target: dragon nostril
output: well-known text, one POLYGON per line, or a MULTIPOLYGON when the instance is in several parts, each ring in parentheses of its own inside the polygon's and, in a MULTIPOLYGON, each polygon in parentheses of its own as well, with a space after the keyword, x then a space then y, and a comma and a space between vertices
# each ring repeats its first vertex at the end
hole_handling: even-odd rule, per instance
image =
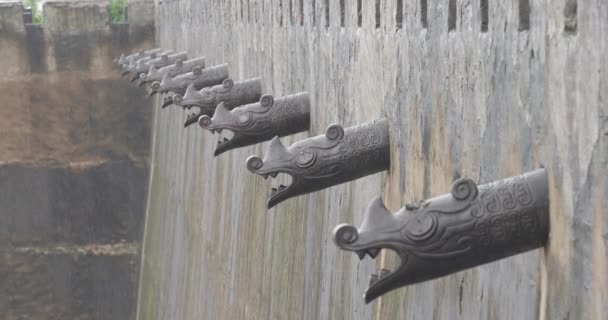
POLYGON ((256 156, 251 156, 246 160, 247 167, 249 170, 254 171, 260 169, 263 165, 263 160, 260 158, 256 156))

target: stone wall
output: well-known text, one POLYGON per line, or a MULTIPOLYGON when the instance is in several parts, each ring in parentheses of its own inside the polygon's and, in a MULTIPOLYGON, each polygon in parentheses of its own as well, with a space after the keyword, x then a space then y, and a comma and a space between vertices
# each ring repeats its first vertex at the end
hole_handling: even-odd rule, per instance
POLYGON ((333 121, 348 126, 387 116, 391 124, 391 171, 281 203, 269 212, 265 207, 271 183, 246 171, 244 161, 251 154, 263 155, 267 143, 213 157, 216 139, 198 127, 182 128, 186 114, 176 108, 155 112, 154 146, 138 319, 603 319, 608 312, 608 104, 608 2, 601 0, 511 1, 462 0, 436 1, 232 0, 226 1, 164 0, 157 7, 157 35, 160 45, 207 56, 207 66, 227 62, 235 80, 262 76, 266 92, 279 96, 306 90, 312 94, 311 132, 283 139, 287 143, 321 133, 333 121), (537 250, 442 278, 398 290, 367 306, 361 297, 372 272, 395 263, 392 255, 360 262, 354 254, 340 251, 331 241, 331 230, 340 222, 359 224, 368 202, 380 194, 393 212, 407 203, 448 192, 453 179, 466 176, 483 183, 534 169, 544 165, 550 177, 551 233, 546 249, 537 250))
POLYGON ((142 235, 148 180, 152 109, 151 100, 145 100, 143 93, 121 77, 111 60, 121 53, 154 46, 154 28, 152 19, 110 25, 107 2, 58 1, 45 3, 43 25, 24 24, 21 2, 1 2, 0 7, 0 90, 3 99, 0 108, 0 232, 0 313, 3 319, 134 319, 142 235))

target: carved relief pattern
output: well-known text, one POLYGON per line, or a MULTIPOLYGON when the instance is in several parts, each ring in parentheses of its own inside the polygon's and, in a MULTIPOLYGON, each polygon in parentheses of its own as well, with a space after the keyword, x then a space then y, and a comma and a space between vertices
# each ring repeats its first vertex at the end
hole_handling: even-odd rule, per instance
POLYGON ((347 170, 359 170, 369 166, 370 162, 384 163, 389 155, 384 151, 386 142, 382 144, 382 135, 379 129, 372 124, 374 123, 369 123, 362 126, 345 130, 345 135, 343 141, 339 146, 339 150, 342 154, 340 156, 340 161, 347 170), (358 161, 349 161, 349 159, 355 159, 358 161))
POLYGON ((395 288, 439 277, 540 247, 546 242, 548 233, 548 195, 546 173, 541 169, 522 176, 502 180, 477 187, 471 179, 459 179, 453 185, 450 193, 407 206, 395 214, 391 214, 378 196, 369 206, 362 225, 357 229, 353 225, 341 224, 334 229, 334 241, 342 249, 355 252, 362 259, 367 253, 374 259, 381 248, 390 249, 400 257, 400 263, 395 270, 371 283, 364 297, 368 302, 395 288))
POLYGON ((299 123, 305 121, 308 116, 303 107, 303 102, 299 99, 277 102, 272 107, 270 116, 271 122, 275 127, 275 128, 278 133, 289 132, 293 130, 294 125, 297 127, 299 123))
POLYGON ((402 232, 407 240, 405 244, 413 255, 428 258, 445 258, 467 253, 473 250, 482 250, 492 246, 501 246, 521 242, 528 243, 530 238, 541 230, 537 214, 533 211, 527 210, 534 202, 534 197, 529 186, 524 177, 517 177, 480 186, 479 195, 472 199, 464 200, 471 202, 465 206, 448 212, 423 208, 415 209, 427 212, 416 212, 414 217, 405 221, 402 232), (464 214, 470 214, 470 218, 465 218, 437 227, 437 219, 442 219, 442 215, 464 214), (413 245, 420 241, 430 240, 423 246, 413 245))

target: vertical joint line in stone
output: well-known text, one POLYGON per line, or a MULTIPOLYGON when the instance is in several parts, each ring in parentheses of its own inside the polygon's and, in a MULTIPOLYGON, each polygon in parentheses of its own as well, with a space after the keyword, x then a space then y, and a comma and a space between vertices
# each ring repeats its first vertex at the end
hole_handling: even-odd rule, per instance
POLYGON ((380 0, 375 0, 375 28, 378 29, 380 28, 381 24, 381 7, 380 0))
POLYGON ((456 0, 449 0, 448 7, 448 31, 452 31, 456 29, 457 19, 457 13, 456 0))
POLYGON ((529 0, 519 0, 518 12, 519 18, 519 23, 518 30, 521 31, 529 30, 530 28, 530 7, 529 0))
POLYGON ((282 27, 283 25, 283 7, 282 9, 283 4, 283 0, 279 0, 278 3, 278 10, 279 22, 279 26, 282 27))
POLYGON ((397 30, 402 29, 403 23, 403 0, 397 0, 396 9, 395 19, 396 23, 396 28, 397 30))
POLYGON ((248 0, 247 3, 247 23, 250 24, 251 24, 251 5, 250 0, 248 0))
POLYGON ((564 29, 565 33, 570 34, 576 34, 577 30, 577 0, 567 0, 565 5, 564 12, 564 24, 565 22, 564 29))
POLYGON ((316 26, 316 0, 312 0, 312 23, 313 27, 316 26))
MULTIPOLYGON (((262 3, 258 0, 249 0, 252 2, 251 4, 252 22, 256 24, 259 22, 261 25, 263 18, 263 14, 261 4, 262 3)), ((226 10, 230 10, 227 6, 226 10)), ((226 5, 228 6, 228 4, 226 1, 226 5)))
POLYGON ((341 27, 345 27, 345 0, 340 0, 339 5, 340 3, 340 25, 341 27))
POLYGON ((362 25, 362 0, 357 0, 357 23, 358 27, 361 27, 362 25))
POLYGON ((428 5, 427 0, 420 0, 420 16, 422 28, 427 28, 428 26, 428 15, 427 17, 428 11, 428 5))
POLYGON ((292 26, 294 25, 293 16, 293 0, 288 0, 289 2, 289 7, 288 5, 289 11, 288 9, 289 19, 290 25, 292 26))
POLYGON ((325 28, 329 28, 330 22, 330 2, 329 0, 325 0, 324 10, 325 20, 325 28))
POLYGON ((241 24, 244 23, 244 7, 243 0, 240 0, 240 20, 241 24))
POLYGON ((300 26, 303 26, 304 24, 304 0, 299 0, 299 12, 298 17, 300 26))
POLYGON ((485 32, 484 33, 488 31, 489 19, 489 11, 488 0, 480 0, 480 4, 481 22, 481 32, 485 32))
POLYGON ((261 25, 264 25, 271 24, 270 21, 267 21, 266 16, 267 13, 266 10, 264 2, 260 2, 258 6, 259 12, 259 20, 261 25))

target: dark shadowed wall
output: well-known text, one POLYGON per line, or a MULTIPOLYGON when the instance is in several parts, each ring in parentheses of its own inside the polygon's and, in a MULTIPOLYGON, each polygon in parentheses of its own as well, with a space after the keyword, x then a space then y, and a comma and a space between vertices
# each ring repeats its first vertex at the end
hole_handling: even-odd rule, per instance
MULTIPOLYGON (((112 59, 125 52, 154 46, 153 16, 132 15, 128 24, 110 24, 107 3, 96 1, 46 2, 44 9, 44 23, 40 25, 24 24, 21 2, 0 3, 0 171, 0 285, 0 319, 131 319, 135 317, 140 254, 148 180, 152 107, 141 91, 122 78, 112 63, 112 59)), ((137 2, 130 9, 154 11, 151 3, 137 2)))

